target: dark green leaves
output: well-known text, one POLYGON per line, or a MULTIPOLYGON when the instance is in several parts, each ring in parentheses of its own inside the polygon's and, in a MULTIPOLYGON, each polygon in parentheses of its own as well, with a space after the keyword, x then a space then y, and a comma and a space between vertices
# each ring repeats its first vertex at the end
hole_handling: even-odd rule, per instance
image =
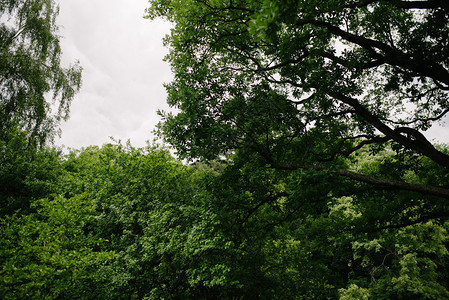
POLYGON ((178 114, 166 114, 160 126, 162 136, 176 148, 181 157, 211 162, 220 159, 227 163, 218 185, 212 187, 227 218, 223 221, 248 253, 261 253, 253 263, 263 266, 254 282, 265 282, 264 295, 285 298, 341 297, 345 299, 390 298, 431 298, 446 297, 444 259, 448 256, 439 250, 446 247, 445 221, 449 215, 446 177, 449 161, 446 151, 435 147, 421 132, 449 113, 448 100, 449 72, 446 37, 448 33, 447 5, 439 1, 187 1, 151 1, 150 18, 163 17, 174 23, 174 29, 165 41, 171 50, 167 58, 176 76, 167 87, 169 104, 179 110, 178 114), (421 230, 431 230, 438 246, 422 235, 421 230), (419 242, 430 252, 421 252, 419 242), (426 276, 418 280, 420 271, 426 276), (432 193, 436 188, 443 193, 432 193), (418 242, 410 244, 408 238, 418 242))
POLYGON ((70 103, 75 93, 79 90, 81 83, 81 68, 78 63, 68 67, 61 66, 60 62, 61 54, 56 17, 59 9, 53 0, 35 0, 31 1, 15 0, 0 5, 0 13, 2 20, 0 28, 0 137, 2 141, 7 140, 10 128, 16 128, 26 131, 29 143, 38 146, 44 145, 46 141, 51 141, 55 133, 59 122, 68 117, 70 103))

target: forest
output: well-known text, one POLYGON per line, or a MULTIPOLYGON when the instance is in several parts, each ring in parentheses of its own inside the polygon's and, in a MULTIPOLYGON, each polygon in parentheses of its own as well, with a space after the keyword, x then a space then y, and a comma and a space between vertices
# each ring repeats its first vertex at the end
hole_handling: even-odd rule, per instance
POLYGON ((174 24, 164 41, 174 77, 166 86, 167 102, 174 111, 159 111, 161 121, 155 130, 159 140, 140 148, 116 139, 108 144, 64 151, 53 143, 61 122, 69 118, 70 104, 81 88, 82 66, 77 62, 64 68, 57 23, 58 6, 54 0, 0 0, 0 279, 0 299, 449 299, 449 146, 426 138, 425 131, 447 119, 449 108, 449 2, 445 0, 190 0, 150 0, 145 14, 149 21, 162 18, 174 24))

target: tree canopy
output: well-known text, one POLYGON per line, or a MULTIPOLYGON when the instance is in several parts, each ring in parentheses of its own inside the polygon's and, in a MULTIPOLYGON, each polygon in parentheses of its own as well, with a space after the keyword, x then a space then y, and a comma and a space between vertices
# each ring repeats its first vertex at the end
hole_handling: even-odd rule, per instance
POLYGON ((167 140, 172 143, 183 157, 208 159, 236 151, 254 151, 271 167, 286 170, 307 169, 322 170, 332 168, 339 176, 385 188, 404 189, 449 198, 449 192, 446 188, 402 182, 386 176, 375 178, 351 171, 339 164, 339 158, 356 154, 371 144, 371 149, 383 149, 388 144, 398 154, 416 158, 427 157, 437 166, 449 168, 449 156, 424 137, 423 132, 449 112, 448 94, 449 86, 449 25, 449 7, 445 1, 358 1, 192 1, 188 2, 157 0, 152 2, 148 12, 150 18, 163 17, 174 23, 174 30, 165 40, 171 51, 167 58, 175 74, 175 79, 167 85, 169 104, 181 110, 178 115, 165 114, 162 128, 167 140))
MULTIPOLYGON (((210 162, 187 166, 169 155, 168 151, 155 147, 140 149, 118 143, 72 151, 65 155, 56 149, 41 149, 29 169, 26 186, 34 192, 28 210, 0 216, 0 292, 4 299, 30 298, 63 299, 216 299, 262 298, 266 299, 444 299, 448 297, 449 280, 448 223, 429 220, 404 224, 390 223, 382 229, 372 227, 403 219, 413 221, 430 204, 409 194, 356 189, 351 194, 339 195, 332 187, 339 181, 324 174, 311 174, 310 170, 299 170, 288 174, 260 166, 255 160, 235 159, 226 163, 210 162), (409 201, 397 217, 397 211, 404 199, 409 201)), ((365 156, 359 160, 357 167, 375 175, 383 166, 365 156)), ((381 154, 386 161, 392 159, 392 153, 386 152, 381 154)), ((429 167, 428 161, 421 165, 422 170, 429 167)))
POLYGON ((265 276, 277 283, 261 294, 267 295, 271 292, 279 297, 364 299, 447 298, 446 270, 448 201, 449 197, 448 180, 449 156, 446 148, 428 140, 423 133, 449 113, 449 7, 446 1, 357 0, 349 1, 257 1, 217 0, 177 1, 153 0, 148 11, 148 18, 166 18, 175 26, 164 41, 170 50, 167 57, 175 76, 173 81, 166 85, 169 103, 178 113, 164 113, 160 128, 162 136, 175 147, 181 157, 193 160, 223 160, 227 165, 221 179, 233 187, 244 182, 248 193, 246 212, 237 224, 250 225, 273 236, 258 250, 265 254, 265 276), (431 245, 433 240, 443 241, 439 250, 431 245), (440 231, 428 230, 427 226, 442 226, 440 231), (280 285, 288 292, 282 296, 280 285))
POLYGON ((79 68, 61 69, 54 20, 57 10, 52 1, 0 1, 2 12, 12 16, 0 29, 0 38, 7 42, 1 53, 1 101, 7 110, 0 112, 0 125, 8 128, 0 143, 0 293, 4 299, 424 299, 449 299, 449 224, 448 145, 431 144, 422 133, 448 113, 448 6, 446 1, 361 0, 357 1, 320 1, 152 0, 148 17, 165 17, 175 25, 166 41, 175 77, 167 86, 169 104, 178 109, 179 114, 163 114, 160 133, 175 147, 183 161, 172 156, 168 150, 157 146, 138 148, 120 142, 64 152, 44 144, 57 120, 65 115, 72 95, 79 87, 79 68), (55 115, 44 93, 53 92, 60 109, 55 115))
POLYGON ((35 150, 52 142, 61 121, 68 118, 71 100, 81 87, 81 68, 78 62, 65 68, 61 63, 61 55, 60 38, 56 21, 58 7, 54 0, 0 0, 0 167, 0 214, 11 213, 18 209, 28 209, 31 198, 41 196, 46 189, 30 185, 29 179, 36 176, 44 181, 58 175, 49 170, 40 169, 39 163, 42 157, 35 150))
POLYGON ((69 107, 75 93, 79 90, 81 82, 81 67, 76 63, 66 68, 61 65, 61 50, 56 19, 58 12, 58 7, 53 0, 1 0, 0 5, 0 17, 2 21, 0 26, 0 137, 2 142, 10 140, 15 130, 23 130, 27 135, 29 144, 42 145, 51 140, 56 132, 59 121, 68 117, 69 107))

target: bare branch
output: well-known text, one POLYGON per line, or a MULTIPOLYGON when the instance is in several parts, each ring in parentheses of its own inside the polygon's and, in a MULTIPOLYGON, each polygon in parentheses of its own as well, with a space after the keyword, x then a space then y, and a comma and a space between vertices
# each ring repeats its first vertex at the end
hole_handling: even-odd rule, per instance
POLYGON ((449 112, 449 108, 446 109, 438 115, 434 117, 424 118, 417 118, 413 120, 409 121, 396 121, 385 119, 384 120, 392 124, 401 125, 407 125, 414 124, 418 122, 439 121, 437 120, 439 120, 443 117, 449 112))

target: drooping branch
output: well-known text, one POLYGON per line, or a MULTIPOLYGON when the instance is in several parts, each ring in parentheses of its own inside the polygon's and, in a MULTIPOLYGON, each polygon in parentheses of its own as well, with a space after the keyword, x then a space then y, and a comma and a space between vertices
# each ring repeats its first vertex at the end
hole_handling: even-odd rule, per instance
POLYGON ((255 206, 251 209, 249 211, 240 223, 240 228, 242 228, 245 223, 249 220, 252 215, 264 205, 266 204, 270 204, 282 197, 286 197, 290 195, 289 194, 285 192, 282 192, 275 195, 270 195, 265 198, 255 206))
POLYGON ((409 125, 414 124, 420 122, 436 121, 441 120, 448 112, 449 114, 449 108, 448 108, 444 110, 438 115, 433 117, 423 118, 418 118, 408 121, 395 121, 387 119, 384 120, 388 122, 389 123, 399 125, 409 125))
MULTIPOLYGON (((341 57, 337 56, 334 54, 327 51, 322 51, 321 55, 322 57, 327 58, 336 63, 344 67, 349 69, 353 69, 354 67, 353 63, 344 59, 341 57)), ((360 68, 361 70, 365 70, 381 66, 381 65, 385 64, 385 62, 380 60, 372 60, 363 63, 360 68)), ((316 51, 316 53, 319 53, 320 51, 316 51)))
POLYGON ((358 115, 381 132, 399 144, 409 149, 415 150, 428 157, 435 162, 449 169, 449 156, 439 151, 420 133, 416 130, 411 128, 403 127, 399 129, 393 129, 388 126, 364 107, 357 99, 338 93, 334 93, 330 96, 354 108, 358 115), (407 133, 414 138, 407 137, 400 133, 407 133))
POLYGON ((334 160, 337 155, 343 156, 344 157, 348 157, 353 153, 359 150, 365 146, 368 145, 375 144, 379 144, 388 142, 391 138, 384 136, 386 137, 372 137, 369 139, 364 140, 355 146, 347 150, 337 150, 330 154, 327 154, 328 157, 324 159, 317 159, 322 162, 330 161, 334 160))
POLYGON ((442 8, 446 10, 449 10, 449 2, 446 0, 438 0, 416 1, 411 1, 391 0, 382 0, 389 2, 395 6, 399 8, 410 9, 431 9, 442 8))
MULTIPOLYGON (((426 185, 422 184, 415 184, 397 180, 382 178, 371 176, 366 175, 354 172, 349 170, 343 169, 338 169, 334 171, 337 175, 361 182, 376 186, 410 191, 420 193, 426 195, 431 195, 445 198, 449 200, 449 190, 444 188, 433 186, 426 185)), ((268 161, 271 167, 276 169, 283 170, 289 170, 291 171, 301 169, 306 169, 320 171, 324 171, 329 169, 325 166, 319 165, 287 165, 279 164, 274 161, 269 157, 265 156, 269 161, 268 161)))
POLYGON ((398 49, 379 41, 360 36, 343 30, 336 26, 324 21, 310 19, 305 20, 298 20, 296 24, 299 26, 310 24, 327 29, 331 33, 336 35, 349 42, 357 45, 367 50, 370 55, 377 62, 373 65, 380 65, 383 63, 403 68, 409 70, 426 77, 431 78, 444 84, 449 86, 449 72, 442 66, 436 63, 427 61, 424 59, 417 60, 412 58, 408 55, 398 49))
POLYGON ((376 231, 388 229, 396 229, 403 228, 408 226, 425 222, 430 220, 441 219, 445 219, 449 218, 449 212, 439 212, 420 217, 414 220, 409 220, 405 222, 401 223, 387 225, 375 228, 371 231, 376 231))
POLYGON ((335 172, 340 175, 354 180, 367 183, 373 185, 388 187, 402 190, 406 190, 421 193, 426 195, 430 195, 442 197, 449 199, 449 190, 443 188, 432 186, 420 184, 414 184, 401 181, 397 180, 375 177, 361 174, 351 171, 343 169, 339 169, 335 172))

